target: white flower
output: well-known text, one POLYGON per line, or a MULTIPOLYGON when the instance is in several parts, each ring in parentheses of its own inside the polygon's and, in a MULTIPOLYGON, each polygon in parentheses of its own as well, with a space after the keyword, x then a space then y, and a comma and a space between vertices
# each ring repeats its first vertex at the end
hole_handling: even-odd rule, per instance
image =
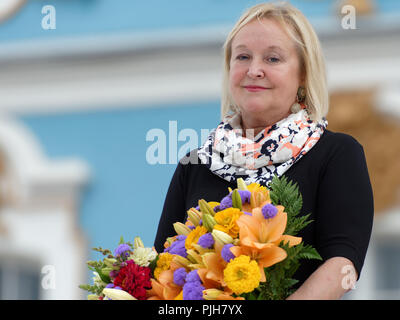
POLYGON ((121 290, 109 288, 105 288, 102 292, 105 296, 107 301, 109 299, 116 300, 138 300, 135 298, 127 292, 121 290))
POLYGON ((149 266, 150 262, 154 260, 156 258, 157 254, 155 251, 150 248, 139 247, 134 250, 133 254, 131 254, 130 258, 133 259, 136 264, 140 266, 145 267, 149 266))

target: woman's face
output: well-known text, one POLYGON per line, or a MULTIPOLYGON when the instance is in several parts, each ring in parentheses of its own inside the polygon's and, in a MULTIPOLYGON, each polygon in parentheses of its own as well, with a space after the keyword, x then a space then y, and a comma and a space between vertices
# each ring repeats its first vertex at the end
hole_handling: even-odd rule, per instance
POLYGON ((277 122, 289 115, 290 108, 295 101, 297 91, 301 83, 300 64, 295 45, 292 40, 278 23, 271 19, 262 19, 260 23, 257 19, 246 25, 237 33, 232 42, 232 53, 230 63, 229 86, 232 97, 241 110, 243 121, 247 122, 247 127, 266 126, 277 122))

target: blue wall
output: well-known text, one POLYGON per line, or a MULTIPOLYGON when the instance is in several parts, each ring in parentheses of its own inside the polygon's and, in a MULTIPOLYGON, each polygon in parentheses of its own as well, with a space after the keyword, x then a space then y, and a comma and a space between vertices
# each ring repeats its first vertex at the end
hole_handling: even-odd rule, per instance
MULTIPOLYGON (((131 240, 140 234, 146 246, 152 246, 165 197, 171 178, 177 164, 149 164, 146 159, 146 150, 156 141, 146 141, 146 133, 155 127, 164 130, 168 140, 169 121, 177 121, 177 131, 187 128, 193 128, 198 134, 199 140, 197 145, 201 144, 201 129, 214 129, 219 122, 219 102, 210 102, 201 104, 188 104, 136 109, 113 109, 109 111, 81 112, 47 115, 28 115, 18 117, 38 138, 48 157, 54 160, 65 157, 76 156, 86 161, 91 168, 93 176, 90 184, 83 193, 80 222, 90 241, 90 247, 99 246, 106 248, 115 248, 121 235, 127 240, 131 240)), ((187 141, 177 142, 177 150, 186 143, 187 141)), ((98 256, 92 254, 92 258, 98 256)))

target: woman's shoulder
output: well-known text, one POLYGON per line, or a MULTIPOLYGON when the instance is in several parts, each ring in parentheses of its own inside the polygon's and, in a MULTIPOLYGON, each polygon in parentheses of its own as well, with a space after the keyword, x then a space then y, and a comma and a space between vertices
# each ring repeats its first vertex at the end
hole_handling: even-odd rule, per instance
POLYGON ((359 141, 354 137, 352 135, 341 132, 336 132, 329 130, 325 130, 324 133, 321 138, 321 146, 322 146, 332 151, 334 150, 336 151, 339 149, 345 150, 352 149, 362 149, 363 147, 359 141))

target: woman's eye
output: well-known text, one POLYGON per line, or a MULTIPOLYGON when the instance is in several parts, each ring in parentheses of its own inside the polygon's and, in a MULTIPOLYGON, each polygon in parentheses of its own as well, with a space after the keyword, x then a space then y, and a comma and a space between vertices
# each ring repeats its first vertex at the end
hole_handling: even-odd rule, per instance
POLYGON ((244 60, 248 58, 247 56, 243 55, 239 55, 239 57, 238 55, 236 59, 239 60, 244 60))
POLYGON ((276 63, 280 61, 280 59, 276 57, 271 57, 267 59, 268 61, 272 63, 276 63))

